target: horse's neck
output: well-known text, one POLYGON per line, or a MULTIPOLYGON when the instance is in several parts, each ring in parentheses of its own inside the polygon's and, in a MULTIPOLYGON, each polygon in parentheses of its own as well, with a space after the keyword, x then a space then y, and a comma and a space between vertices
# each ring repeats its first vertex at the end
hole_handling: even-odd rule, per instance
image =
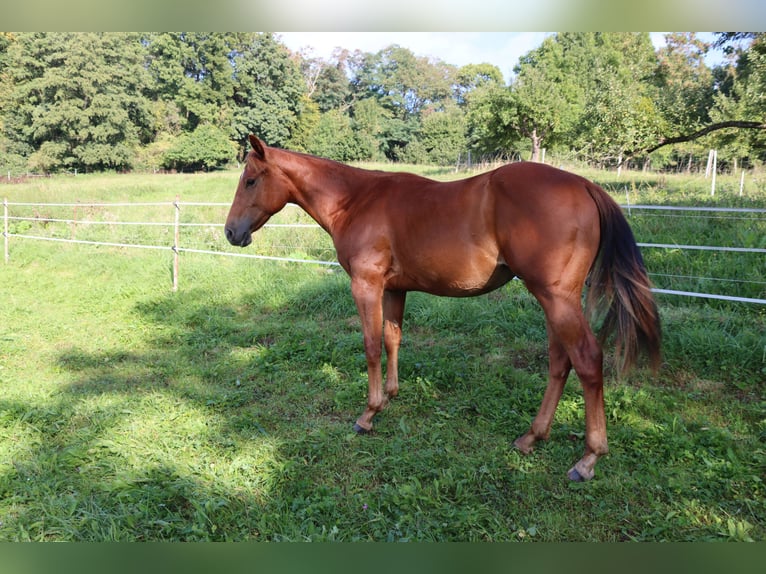
POLYGON ((343 173, 345 169, 352 170, 338 163, 318 158, 291 155, 290 161, 282 169, 292 182, 296 191, 291 195, 291 202, 297 204, 305 211, 322 227, 332 235, 338 220, 345 210, 349 202, 349 194, 354 186, 350 184, 348 174, 343 173))

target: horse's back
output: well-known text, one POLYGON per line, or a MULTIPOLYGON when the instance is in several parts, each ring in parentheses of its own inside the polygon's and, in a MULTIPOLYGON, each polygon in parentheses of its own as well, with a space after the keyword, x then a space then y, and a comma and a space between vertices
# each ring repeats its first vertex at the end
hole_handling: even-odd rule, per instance
POLYGON ((386 269, 387 288, 403 290, 419 290, 442 295, 474 295, 492 290, 516 275, 530 284, 550 284, 563 281, 574 288, 585 278, 598 250, 599 234, 598 211, 587 189, 588 181, 573 174, 542 164, 523 162, 508 165, 474 177, 450 182, 439 182, 406 174, 376 175, 360 186, 353 208, 347 211, 343 233, 335 237, 339 260, 347 269, 357 263, 386 269))

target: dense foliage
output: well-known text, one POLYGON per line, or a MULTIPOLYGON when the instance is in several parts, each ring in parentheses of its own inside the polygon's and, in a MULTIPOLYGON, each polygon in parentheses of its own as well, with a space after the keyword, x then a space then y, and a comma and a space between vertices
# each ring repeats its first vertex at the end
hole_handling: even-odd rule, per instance
POLYGON ((483 62, 460 67, 419 55, 395 44, 373 54, 338 49, 328 61, 289 50, 271 33, 0 33, 0 170, 31 171, 158 169, 195 170, 216 168, 242 157, 248 133, 257 133, 269 143, 347 161, 384 160, 448 165, 471 158, 510 156, 538 159, 542 150, 607 166, 628 159, 666 169, 695 169, 704 164, 709 147, 719 148, 719 162, 753 166, 765 158, 763 129, 714 130, 704 137, 646 152, 664 140, 682 137, 720 122, 739 121, 763 127, 766 104, 762 96, 766 82, 766 34, 756 33, 719 33, 716 45, 728 54, 727 63, 710 70, 703 57, 711 47, 693 33, 667 34, 665 46, 655 51, 648 33, 560 32, 520 59, 508 86, 497 67, 483 62))

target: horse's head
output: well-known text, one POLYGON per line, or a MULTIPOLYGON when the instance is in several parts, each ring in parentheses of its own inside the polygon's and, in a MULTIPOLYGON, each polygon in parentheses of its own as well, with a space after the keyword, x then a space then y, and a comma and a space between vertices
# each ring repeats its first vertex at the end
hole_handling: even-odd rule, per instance
POLYGON ((251 243, 253 233, 262 227, 272 215, 282 209, 289 200, 291 183, 281 170, 269 161, 270 150, 255 135, 250 135, 249 139, 252 149, 247 156, 244 170, 240 178, 232 205, 229 212, 225 226, 225 234, 228 241, 233 245, 244 247, 251 243))

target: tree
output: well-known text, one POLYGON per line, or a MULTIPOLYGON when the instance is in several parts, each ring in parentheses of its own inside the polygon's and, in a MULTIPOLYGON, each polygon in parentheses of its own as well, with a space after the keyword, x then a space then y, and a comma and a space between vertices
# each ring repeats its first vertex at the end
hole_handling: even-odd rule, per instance
POLYGON ((148 141, 149 111, 146 100, 147 78, 144 67, 143 48, 138 34, 111 34, 32 33, 19 35, 8 47, 6 58, 7 92, 3 105, 3 124, 9 153, 17 158, 27 158, 31 168, 47 171, 62 169, 96 170, 129 168, 133 162, 138 146, 148 141))
POLYGON ((706 135, 715 133, 719 145, 736 146, 740 155, 748 150, 766 148, 763 134, 766 129, 766 102, 763 95, 766 87, 766 33, 718 33, 719 39, 714 43, 719 47, 724 46, 727 53, 736 58, 736 65, 731 65, 724 69, 713 70, 717 91, 713 94, 714 104, 710 112, 710 122, 695 131, 659 137, 656 142, 639 151, 650 153, 665 146, 680 143, 691 142, 706 135), (746 48, 729 46, 729 42, 739 42, 752 39, 751 45, 746 48))
POLYGON ((392 112, 393 117, 405 120, 418 116, 422 108, 427 105, 438 107, 451 98, 456 68, 438 60, 415 56, 409 49, 394 44, 374 54, 367 54, 359 71, 356 81, 357 90, 363 92, 363 97, 375 96, 383 107, 392 112))
POLYGON ((571 139, 577 146, 581 155, 593 161, 620 163, 628 152, 656 139, 660 119, 654 102, 656 94, 649 81, 656 69, 656 55, 648 33, 566 33, 558 36, 568 56, 571 70, 579 80, 583 90, 582 113, 571 139))
POLYGON ((385 120, 380 135, 380 147, 387 159, 393 161, 406 161, 407 155, 405 151, 407 147, 416 137, 416 135, 420 129, 420 121, 418 117, 414 116, 407 119, 403 119, 396 117, 391 117, 385 120))
POLYGON ((417 140, 423 148, 426 154, 426 161, 433 164, 444 165, 454 164, 462 151, 466 149, 466 126, 465 117, 461 109, 457 105, 453 104, 443 111, 433 111, 424 114, 417 140))
POLYGON ((247 136, 251 133, 257 134, 271 145, 288 146, 293 130, 297 127, 302 110, 313 113, 310 107, 304 107, 305 84, 298 64, 287 48, 270 33, 241 34, 239 44, 231 60, 234 71, 233 114, 233 135, 245 150, 247 136))
POLYGON ((233 34, 183 32, 150 34, 147 39, 148 62, 147 67, 152 78, 153 98, 174 103, 183 122, 183 129, 190 132, 203 122, 223 126, 231 121, 231 102, 234 86, 230 55, 236 48, 237 36, 233 34))
POLYGON ((350 84, 352 109, 362 100, 372 98, 387 112, 387 118, 379 134, 380 148, 390 160, 396 160, 404 157, 404 151, 420 128, 421 113, 424 109, 443 110, 452 100, 456 67, 425 57, 417 57, 409 50, 396 45, 392 45, 374 54, 356 54, 348 60, 353 77, 350 84))
POLYGON ((465 132, 465 148, 484 153, 493 153, 502 147, 495 137, 490 137, 488 126, 493 120, 491 111, 494 95, 506 92, 504 87, 502 74, 497 67, 487 64, 476 65, 470 64, 460 68, 457 73, 455 90, 456 94, 456 101, 464 112, 465 132))
POLYGON ((307 84, 308 95, 317 105, 321 113, 334 109, 340 109, 349 105, 350 88, 349 79, 347 75, 347 61, 349 57, 349 51, 338 48, 334 51, 332 59, 327 61, 318 58, 302 59, 301 67, 307 84))
POLYGON ((661 121, 652 96, 626 82, 622 81, 614 74, 605 70, 598 83, 599 89, 591 94, 583 120, 590 145, 586 148, 590 159, 605 163, 614 162, 619 166, 628 153, 636 149, 642 149, 651 142, 655 142, 661 129, 661 121))
POLYGON ((570 134, 581 110, 581 97, 580 80, 568 73, 563 45, 554 37, 545 39, 541 47, 527 54, 515 69, 516 76, 505 94, 497 91, 491 92, 495 117, 491 122, 497 135, 494 139, 501 139, 504 130, 509 144, 525 137, 531 144, 531 161, 538 161, 540 150, 544 143, 555 143, 570 134))
POLYGON ((653 155, 652 159, 692 157, 702 138, 744 161, 766 160, 766 34, 760 33, 718 33, 716 44, 730 54, 729 64, 709 70, 703 61, 707 46, 693 34, 669 34, 666 46, 655 52, 646 33, 559 33, 522 57, 508 86, 496 66, 475 63, 459 68, 394 45, 373 54, 337 49, 328 61, 290 52, 272 33, 184 33, 124 34, 0 33, 0 162, 4 169, 95 170, 167 165, 208 170, 231 156, 221 136, 238 142, 243 153, 247 135, 255 132, 270 143, 344 159, 389 159, 452 163, 464 148, 480 154, 519 152, 536 160, 542 147, 577 151, 586 160, 615 164, 629 156, 645 156, 666 146, 685 144, 653 155), (210 151, 198 147, 207 139, 210 151))
MULTIPOLYGON (((715 91, 715 76, 705 63, 705 56, 710 46, 699 39, 695 33, 675 33, 665 35, 666 44, 657 51, 658 64, 652 81, 656 88, 654 99, 660 117, 659 134, 679 134, 690 133, 699 129, 710 121, 709 111, 712 104, 715 91)), ((691 168, 696 148, 695 144, 688 144, 667 155, 669 160, 675 159, 677 164, 683 157, 687 158, 684 162, 687 170, 691 168)))
POLYGON ((321 116, 308 150, 310 153, 339 161, 353 161, 361 159, 366 159, 363 148, 356 137, 352 127, 350 118, 339 110, 331 110, 321 115, 321 116))
MULTIPOLYGON (((737 156, 745 157, 753 150, 766 150, 766 82, 766 33, 750 33, 745 36, 721 35, 719 42, 723 43, 735 40, 751 39, 751 44, 747 49, 739 51, 736 68, 731 70, 732 84, 729 93, 720 92, 716 95, 714 105, 709 114, 713 123, 708 127, 709 132, 728 127, 749 128, 751 129, 721 132, 718 138, 719 144, 733 147, 737 156)), ((763 152, 752 154, 762 160, 766 159, 763 152)))
POLYGON ((391 119, 390 112, 385 109, 373 98, 367 98, 356 103, 352 109, 353 117, 353 126, 360 145, 364 153, 363 159, 381 159, 385 157, 381 148, 381 139, 388 123, 391 119))
POLYGON ((569 130, 577 105, 576 100, 568 99, 568 90, 562 81, 542 64, 533 66, 528 65, 521 68, 516 79, 511 86, 512 126, 520 136, 526 137, 531 142, 531 161, 538 161, 540 151, 544 142, 554 142, 569 130))
POLYGON ((301 111, 293 128, 288 144, 289 149, 302 152, 307 152, 310 147, 320 120, 321 115, 317 104, 307 96, 303 96, 301 102, 301 111))
POLYGON ((658 63, 653 82, 659 87, 655 97, 667 128, 681 134, 698 129, 709 121, 709 110, 712 105, 714 90, 714 78, 712 72, 705 63, 704 57, 710 47, 698 38, 695 33, 666 34, 666 45, 658 50, 658 63))
POLYGON ((466 111, 467 135, 467 142, 470 149, 481 155, 493 155, 510 151, 515 145, 518 140, 517 130, 513 126, 515 121, 513 97, 510 88, 497 84, 489 84, 473 90, 467 99, 466 111))
POLYGON ((456 102, 462 106, 466 105, 470 93, 489 85, 501 85, 503 82, 503 77, 501 72, 496 66, 486 63, 480 64, 469 64, 459 68, 456 74, 454 89, 456 102))
POLYGON ((155 99, 165 103, 160 109, 169 117, 173 117, 172 105, 182 119, 182 131, 191 132, 200 124, 212 124, 225 131, 245 149, 247 136, 254 132, 273 145, 284 146, 290 141, 292 131, 297 125, 299 115, 304 105, 303 97, 306 91, 298 64, 284 45, 270 33, 193 33, 183 32, 154 34, 148 37, 148 67, 153 80, 153 94, 155 99))
POLYGON ((626 152, 656 140, 660 124, 659 113, 654 103, 655 92, 648 81, 656 67, 655 53, 647 33, 561 33, 546 39, 540 47, 526 54, 515 68, 516 75, 508 89, 497 87, 481 90, 468 99, 469 134, 474 148, 482 151, 509 150, 527 140, 533 161, 538 158, 541 147, 578 145, 582 154, 590 159, 618 161, 626 152))
POLYGON ((12 155, 9 149, 8 135, 4 125, 4 116, 3 111, 6 106, 6 102, 10 101, 11 85, 6 72, 9 46, 16 40, 13 34, 5 32, 0 32, 0 167, 3 171, 12 169, 15 171, 23 167, 23 161, 21 157, 17 155, 12 155))

